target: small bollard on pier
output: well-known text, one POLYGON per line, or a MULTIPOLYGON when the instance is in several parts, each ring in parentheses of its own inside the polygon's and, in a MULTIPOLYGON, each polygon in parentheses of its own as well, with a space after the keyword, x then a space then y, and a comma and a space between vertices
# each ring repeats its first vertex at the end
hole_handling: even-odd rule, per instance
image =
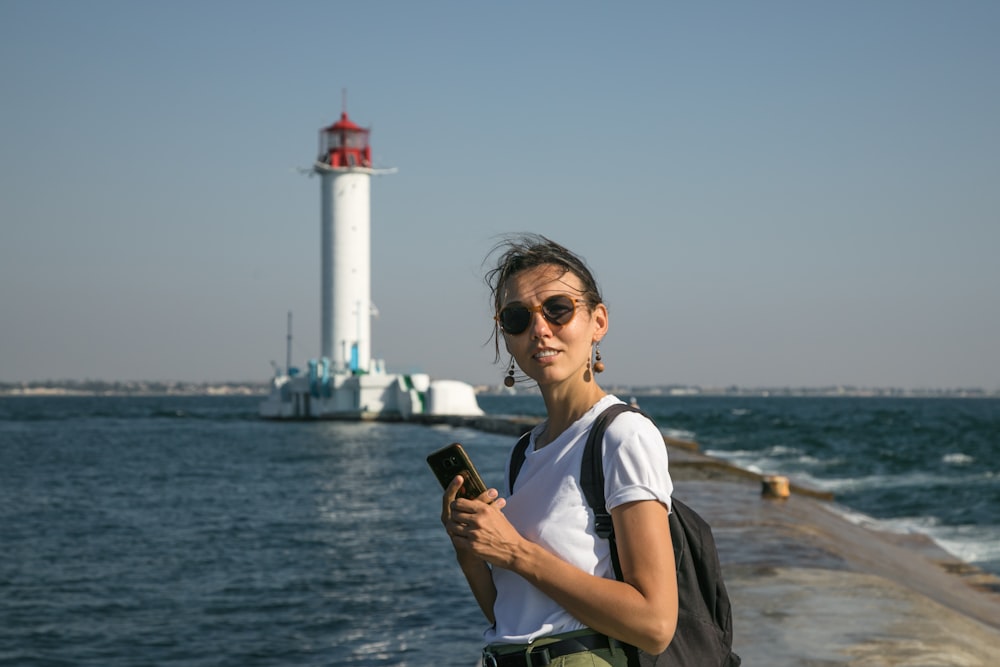
POLYGON ((769 499, 785 499, 789 497, 790 493, 790 487, 788 477, 779 475, 769 475, 762 478, 762 497, 769 499))

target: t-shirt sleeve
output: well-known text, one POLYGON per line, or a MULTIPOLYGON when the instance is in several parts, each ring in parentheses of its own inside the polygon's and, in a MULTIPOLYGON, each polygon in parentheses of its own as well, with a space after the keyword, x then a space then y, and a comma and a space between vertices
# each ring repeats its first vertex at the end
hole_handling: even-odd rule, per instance
POLYGON ((638 413, 623 413, 610 423, 604 438, 605 499, 608 510, 626 503, 644 500, 658 500, 669 508, 673 486, 668 467, 668 458, 663 436, 653 422, 638 413))

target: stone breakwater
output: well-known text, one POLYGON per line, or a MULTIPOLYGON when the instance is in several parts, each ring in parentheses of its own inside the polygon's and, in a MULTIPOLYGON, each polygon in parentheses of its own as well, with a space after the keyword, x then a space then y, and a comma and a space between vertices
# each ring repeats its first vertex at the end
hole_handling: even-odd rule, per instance
MULTIPOLYGON (((761 495, 763 476, 701 453, 696 444, 665 437, 676 494, 706 518, 713 527, 734 611, 735 647, 746 665, 788 666, 818 665, 992 667, 1000 661, 1000 580, 951 556, 924 535, 883 533, 847 520, 830 494, 791 484, 789 498, 772 499, 761 495)), ((539 423, 537 418, 487 416, 467 418, 433 417, 424 421, 517 436, 539 423)))

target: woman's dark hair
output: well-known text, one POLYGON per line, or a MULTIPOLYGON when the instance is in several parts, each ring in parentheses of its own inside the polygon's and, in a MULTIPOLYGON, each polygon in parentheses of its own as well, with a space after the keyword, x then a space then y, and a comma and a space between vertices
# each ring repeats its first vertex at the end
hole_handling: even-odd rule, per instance
MULTIPOLYGON (((486 273, 485 280, 491 291, 494 315, 498 313, 502 305, 504 287, 512 276, 522 271, 541 266, 553 266, 560 267, 564 273, 571 273, 578 277, 583 286, 582 297, 591 311, 603 301, 597 282, 583 258, 557 243, 541 235, 533 234, 505 237, 488 253, 487 260, 498 253, 495 266, 486 273)), ((492 336, 496 353, 495 363, 500 361, 500 341, 501 333, 499 327, 495 322, 492 336)))

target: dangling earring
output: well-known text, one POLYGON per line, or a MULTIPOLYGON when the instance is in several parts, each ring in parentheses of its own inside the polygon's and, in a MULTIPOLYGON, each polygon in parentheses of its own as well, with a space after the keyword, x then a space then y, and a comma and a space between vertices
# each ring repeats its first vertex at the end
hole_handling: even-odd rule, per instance
POLYGON ((596 346, 595 358, 595 362, 593 365, 593 371, 596 373, 602 373, 605 369, 605 364, 603 363, 598 343, 596 346))
POLYGON ((507 375, 504 379, 504 385, 509 388, 514 387, 515 381, 514 374, 515 374, 513 357, 511 357, 511 360, 507 375))

